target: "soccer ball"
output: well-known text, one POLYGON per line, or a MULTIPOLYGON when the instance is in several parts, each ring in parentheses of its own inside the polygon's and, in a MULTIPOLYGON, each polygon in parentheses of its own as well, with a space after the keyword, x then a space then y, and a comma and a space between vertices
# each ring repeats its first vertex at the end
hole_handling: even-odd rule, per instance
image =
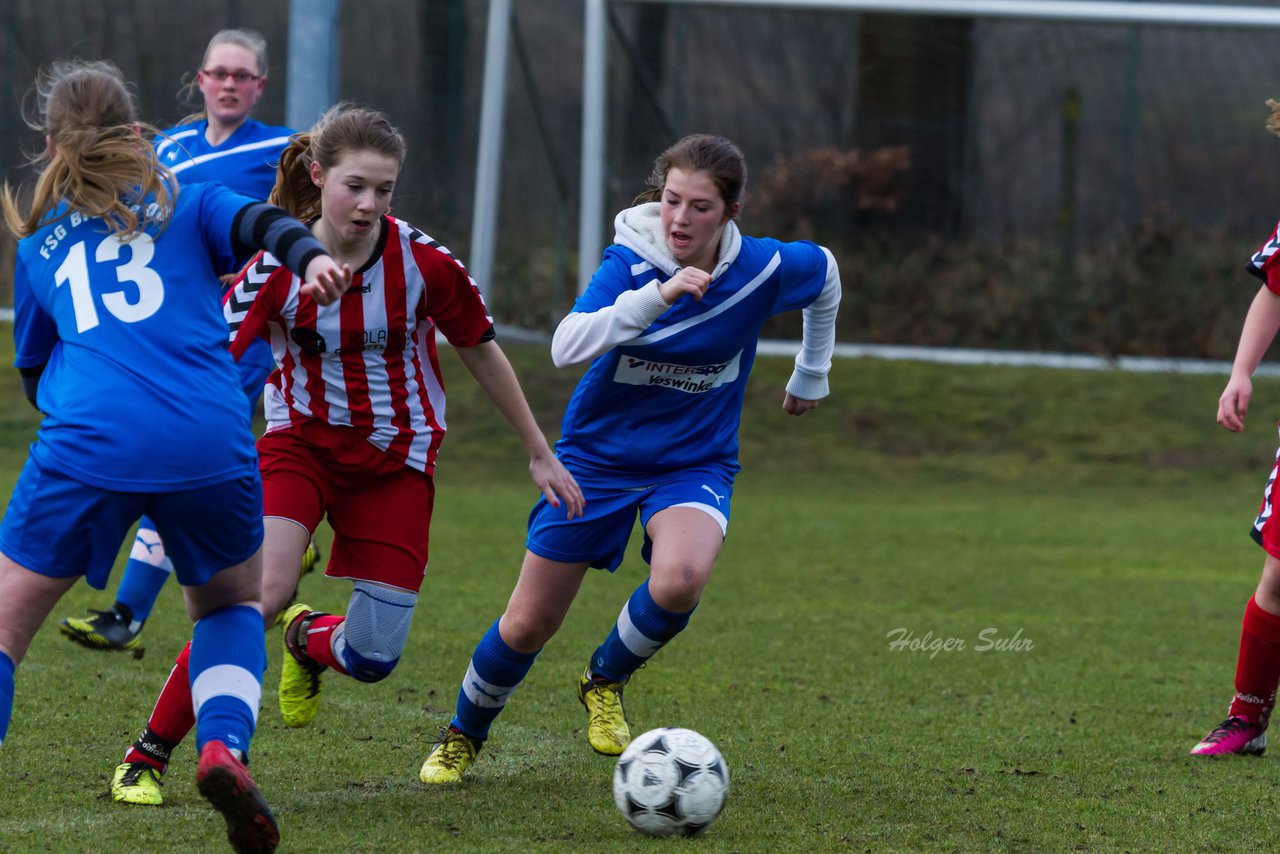
POLYGON ((729 785, 728 769, 720 753, 712 742, 697 732, 681 728, 660 728, 646 732, 632 740, 619 758, 614 772, 613 787, 615 802, 619 810, 636 830, 651 836, 695 835, 711 824, 723 808, 729 785))

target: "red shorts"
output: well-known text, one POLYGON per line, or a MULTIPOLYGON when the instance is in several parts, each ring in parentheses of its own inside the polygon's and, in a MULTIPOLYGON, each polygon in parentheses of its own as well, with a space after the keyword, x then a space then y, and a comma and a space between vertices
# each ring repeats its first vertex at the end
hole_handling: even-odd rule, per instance
POLYGON ((326 576, 372 581, 415 592, 421 588, 428 560, 429 533, 434 499, 433 477, 392 460, 353 429, 312 421, 267 433, 257 441, 263 485, 264 516, 290 519, 312 532, 326 514, 334 535, 326 576))

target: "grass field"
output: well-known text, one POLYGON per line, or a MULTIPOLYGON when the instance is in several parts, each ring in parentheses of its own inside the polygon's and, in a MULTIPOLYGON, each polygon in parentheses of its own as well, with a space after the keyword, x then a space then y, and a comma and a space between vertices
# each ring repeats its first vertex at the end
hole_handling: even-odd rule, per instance
MULTIPOLYGON (((506 602, 522 553, 524 519, 533 497, 519 449, 448 353, 451 434, 442 451, 431 566, 407 653, 393 677, 375 686, 328 678, 320 717, 308 730, 286 730, 274 703, 280 633, 268 635, 271 662, 253 758, 254 773, 281 821, 284 851, 699 851, 714 852, 959 850, 1230 851, 1271 834, 1280 800, 1276 759, 1191 760, 1186 750, 1224 714, 1230 696, 1240 618, 1262 561, 1246 534, 1275 445, 1271 419, 1280 412, 1280 383, 1260 380, 1249 432, 1234 437, 1212 423, 1222 377, 1133 375, 855 361, 836 364, 830 403, 802 419, 790 419, 778 407, 788 361, 768 358, 757 366, 744 420, 743 458, 729 538, 709 590, 688 631, 638 674, 627 694, 632 727, 688 726, 715 740, 732 769, 726 813, 696 840, 651 840, 633 833, 611 804, 612 762, 589 752, 574 687, 583 663, 644 571, 634 552, 615 577, 591 576, 571 615, 495 726, 492 740, 460 787, 427 789, 415 777, 437 728, 447 721, 472 647, 506 602)), ((19 670, 13 726, 0 753, 0 850, 223 850, 223 827, 194 790, 192 748, 179 748, 160 809, 120 807, 108 797, 110 773, 141 725, 188 629, 176 589, 167 589, 145 634, 143 658, 75 649, 47 625, 19 670)), ((0 487, 8 492, 36 423, 12 376, 0 376, 0 487)), ((576 373, 555 372, 541 349, 510 347, 543 424, 552 433, 576 373)), ((317 608, 343 610, 350 586, 310 575, 302 597, 317 608)), ((110 599, 80 585, 53 619, 110 599)))

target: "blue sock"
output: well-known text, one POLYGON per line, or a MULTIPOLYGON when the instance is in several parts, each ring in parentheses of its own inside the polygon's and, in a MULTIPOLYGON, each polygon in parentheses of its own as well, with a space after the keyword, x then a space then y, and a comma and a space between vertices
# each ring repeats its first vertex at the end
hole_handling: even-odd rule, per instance
POLYGON ((127 606, 134 620, 140 622, 148 618, 163 586, 172 573, 173 565, 165 553, 164 546, 152 522, 144 516, 140 523, 116 598, 118 603, 127 606))
POLYGON ((529 671, 538 653, 520 653, 508 646, 500 635, 496 620, 477 645, 459 693, 455 716, 450 724, 470 737, 480 740, 487 739, 491 723, 501 712, 512 693, 529 671))
POLYGON ((189 662, 189 672, 196 719, 197 751, 212 739, 222 741, 228 749, 241 751, 247 762, 249 744, 256 725, 261 697, 262 677, 266 667, 265 639, 261 614, 251 606, 237 605, 217 610, 195 623, 189 662))
POLYGON ((610 681, 624 681, 671 639, 686 627, 695 608, 683 613, 671 612, 658 605, 650 595, 648 578, 633 593, 622 609, 616 623, 605 642, 591 656, 591 672, 610 681))
POLYGON ((11 715, 14 697, 15 681, 15 665, 11 658, 5 653, 0 650, 0 744, 2 744, 6 735, 11 715))

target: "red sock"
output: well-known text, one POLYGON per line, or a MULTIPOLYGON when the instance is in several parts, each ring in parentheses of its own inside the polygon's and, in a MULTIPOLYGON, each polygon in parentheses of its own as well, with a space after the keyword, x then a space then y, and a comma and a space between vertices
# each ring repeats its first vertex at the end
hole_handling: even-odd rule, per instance
POLYGON ((1264 611, 1251 597, 1245 609, 1235 682, 1236 694, 1231 704, 1230 715, 1247 717, 1251 722, 1265 726, 1276 697, 1277 685, 1280 681, 1280 616, 1264 611))
POLYGON ((177 657, 149 719, 143 734, 126 752, 125 762, 145 762, 163 773, 166 769, 170 752, 195 727, 195 715, 189 677, 189 666, 190 642, 188 642, 177 657))
POLYGON ((334 631, 345 622, 345 616, 325 615, 314 618, 307 630, 307 636, 302 643, 306 655, 314 661, 332 668, 338 672, 347 675, 347 671, 340 660, 332 653, 331 637, 334 631))

